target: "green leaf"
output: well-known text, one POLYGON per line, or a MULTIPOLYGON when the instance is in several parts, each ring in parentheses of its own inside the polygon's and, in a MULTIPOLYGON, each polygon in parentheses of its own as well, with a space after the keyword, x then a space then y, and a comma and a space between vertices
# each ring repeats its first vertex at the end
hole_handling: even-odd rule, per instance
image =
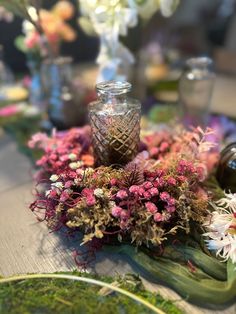
POLYGON ((28 52, 27 51, 27 48, 24 41, 24 36, 19 36, 15 39, 14 43, 17 49, 24 53, 28 52))

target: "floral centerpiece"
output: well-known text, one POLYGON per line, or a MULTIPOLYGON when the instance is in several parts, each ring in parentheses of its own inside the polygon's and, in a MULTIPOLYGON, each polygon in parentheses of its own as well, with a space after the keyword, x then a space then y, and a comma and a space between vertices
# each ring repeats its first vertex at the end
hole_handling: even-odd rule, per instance
POLYGON ((211 305, 224 304, 234 300, 236 283, 235 258, 236 254, 235 245, 236 237, 235 232, 236 196, 232 194, 224 194, 214 179, 214 173, 219 157, 218 149, 207 139, 211 137, 212 130, 203 131, 200 127, 189 132, 181 127, 157 131, 142 131, 140 151, 136 158, 124 167, 95 167, 89 126, 81 129, 72 129, 65 133, 55 132, 49 137, 42 133, 34 135, 29 143, 29 147, 43 151, 42 157, 37 161, 40 171, 37 177, 38 184, 42 184, 43 189, 37 190, 37 197, 31 208, 41 219, 46 220, 49 227, 54 231, 66 226, 70 232, 83 232, 83 244, 97 242, 109 244, 108 250, 125 253, 139 266, 152 276, 152 280, 160 280, 169 285, 192 302, 211 305), (111 244, 116 244, 113 248, 111 244))

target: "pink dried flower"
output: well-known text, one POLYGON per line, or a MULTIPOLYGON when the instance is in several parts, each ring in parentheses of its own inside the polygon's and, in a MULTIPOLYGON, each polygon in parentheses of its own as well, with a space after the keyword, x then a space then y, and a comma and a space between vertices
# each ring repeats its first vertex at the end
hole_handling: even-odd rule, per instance
POLYGON ((66 187, 64 188, 70 188, 74 183, 74 182, 70 180, 66 182, 64 186, 66 187))
POLYGON ((70 196, 68 192, 67 191, 63 191, 61 194, 60 199, 61 202, 65 202, 70 196))
POLYGON ((149 152, 151 157, 158 155, 159 151, 160 150, 156 147, 152 147, 149 152))
POLYGON ((160 213, 156 213, 154 216, 154 220, 155 222, 159 222, 163 220, 162 214, 160 213))
POLYGON ((165 184, 166 184, 164 179, 162 178, 158 178, 153 182, 153 186, 157 188, 161 188, 165 186, 165 184))
POLYGON ((187 180, 188 179, 184 176, 178 176, 178 180, 182 183, 186 182, 187 180))
POLYGON ((163 201, 168 202, 170 198, 170 196, 168 192, 162 192, 160 195, 160 199, 163 201))
POLYGON ((36 163, 37 166, 42 166, 46 163, 47 163, 48 160, 46 156, 42 156, 41 159, 39 159, 36 163))
POLYGON ((121 211, 122 213, 122 208, 118 206, 116 206, 112 208, 112 215, 117 218, 120 217, 121 211))
POLYGON ((202 166, 198 166, 196 169, 197 175, 200 181, 202 182, 206 179, 207 175, 207 172, 206 167, 202 166))
POLYGON ((57 195, 57 191, 54 189, 52 189, 49 194, 50 199, 51 198, 55 198, 57 195))
POLYGON ((166 209, 169 213, 171 213, 175 212, 176 209, 175 206, 167 206, 166 209))
POLYGON ((176 186, 177 182, 175 178, 171 177, 167 180, 167 183, 172 186, 176 186))
POLYGON ((93 196, 94 194, 94 190, 93 189, 85 188, 82 190, 82 194, 81 192, 82 196, 88 197, 86 196, 93 196))
POLYGON ((143 197, 146 199, 150 199, 152 195, 151 194, 149 191, 145 191, 143 194, 143 197))
POLYGON ((92 206, 96 204, 96 200, 94 196, 87 196, 86 199, 86 203, 88 206, 92 206))
POLYGON ((156 175, 159 177, 164 176, 165 175, 165 171, 162 169, 160 169, 156 171, 156 175))
POLYGON ((43 148, 43 142, 46 142, 48 140, 48 136, 44 133, 39 132, 39 133, 34 134, 31 139, 30 141, 29 139, 28 146, 30 148, 35 148, 38 144, 39 148, 43 148))
POLYGON ((49 159, 53 160, 57 160, 58 156, 54 153, 52 153, 51 155, 50 153, 49 159))
POLYGON ((167 142, 163 142, 160 146, 160 150, 161 152, 165 152, 169 147, 169 144, 167 142))
POLYGON ((110 185, 112 186, 116 186, 117 184, 118 183, 116 178, 112 178, 110 181, 110 185))
POLYGON ((142 186, 143 186, 143 188, 147 190, 152 188, 153 186, 151 182, 147 181, 145 182, 144 182, 142 186))
POLYGON ((150 202, 146 202, 145 205, 145 206, 148 211, 149 212, 153 214, 155 214, 157 211, 157 207, 154 203, 150 202))
POLYGON ((139 196, 143 196, 143 195, 145 192, 144 188, 140 187, 139 186, 138 192, 139 196))
POLYGON ((168 204, 170 206, 174 206, 176 202, 176 200, 175 199, 171 197, 170 199, 169 197, 168 204))
POLYGON ((124 190, 121 190, 117 192, 116 196, 121 199, 124 199, 128 197, 128 193, 124 190))
POLYGON ((136 185, 132 185, 129 189, 130 192, 135 194, 139 194, 138 193, 140 187, 136 185))
POLYGON ((158 189, 154 187, 152 187, 152 188, 147 191, 151 194, 152 198, 153 197, 158 195, 159 193, 158 189))

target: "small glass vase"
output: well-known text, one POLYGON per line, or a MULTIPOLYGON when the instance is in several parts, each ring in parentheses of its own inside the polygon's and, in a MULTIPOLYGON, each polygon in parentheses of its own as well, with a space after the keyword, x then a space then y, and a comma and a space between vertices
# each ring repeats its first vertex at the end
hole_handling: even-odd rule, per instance
POLYGON ((210 104, 213 89, 215 74, 212 70, 212 60, 207 57, 200 57, 198 58, 192 58, 186 61, 187 69, 183 73, 180 78, 179 83, 179 99, 185 124, 193 126, 200 126, 205 127, 208 123, 210 104))
POLYGON ((87 119, 87 110, 85 106, 81 106, 80 92, 76 88, 73 83, 72 66, 72 59, 69 57, 60 57, 53 60, 45 60, 42 65, 41 72, 43 81, 44 91, 47 99, 47 103, 48 113, 49 119, 53 126, 60 130, 68 129, 68 128, 76 126, 81 126, 85 124, 87 119))
POLYGON ((45 107, 46 103, 42 84, 40 68, 41 68, 41 63, 39 60, 35 60, 31 58, 28 58, 28 60, 27 64, 30 71, 31 79, 29 94, 29 100, 32 105, 37 108, 39 112, 44 112, 46 108, 45 107))
POLYGON ((131 90, 131 84, 127 82, 111 81, 96 84, 98 100, 89 104, 89 118, 92 131, 92 135, 95 159, 97 165, 103 165, 107 166, 114 165, 124 165, 133 160, 138 151, 140 139, 140 128, 141 106, 139 101, 127 97, 127 93, 131 90))

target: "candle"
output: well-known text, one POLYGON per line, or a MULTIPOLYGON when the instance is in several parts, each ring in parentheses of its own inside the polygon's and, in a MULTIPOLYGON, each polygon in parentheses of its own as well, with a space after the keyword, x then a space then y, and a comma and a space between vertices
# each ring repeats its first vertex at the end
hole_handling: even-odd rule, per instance
POLYGON ((141 105, 139 101, 127 97, 127 93, 131 90, 131 84, 127 82, 108 81, 96 85, 98 100, 89 104, 89 117, 92 133, 92 139, 93 143, 95 160, 97 165, 103 165, 107 166, 114 165, 124 165, 131 161, 137 155, 140 138, 140 127, 141 105))

